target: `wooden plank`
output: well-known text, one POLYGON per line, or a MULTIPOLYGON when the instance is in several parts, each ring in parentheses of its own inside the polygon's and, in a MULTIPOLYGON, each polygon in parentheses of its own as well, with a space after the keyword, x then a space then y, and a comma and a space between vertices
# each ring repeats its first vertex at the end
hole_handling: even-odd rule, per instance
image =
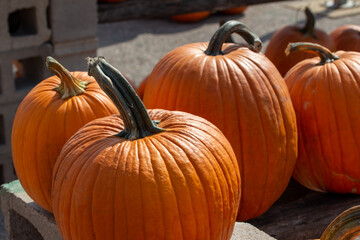
POLYGON ((320 193, 308 190, 303 187, 294 181, 292 181, 284 194, 277 203, 272 206, 265 214, 257 218, 247 221, 249 223, 273 237, 279 240, 298 240, 319 239, 324 231, 331 221, 344 211, 352 207, 360 204, 360 196, 351 194, 340 194, 320 193))
POLYGON ((177 14, 200 11, 215 11, 237 6, 258 4, 263 3, 279 1, 286 1, 284 0, 195 0, 124 0, 123 2, 115 3, 98 3, 98 17, 99 23, 142 18, 165 18, 177 14))

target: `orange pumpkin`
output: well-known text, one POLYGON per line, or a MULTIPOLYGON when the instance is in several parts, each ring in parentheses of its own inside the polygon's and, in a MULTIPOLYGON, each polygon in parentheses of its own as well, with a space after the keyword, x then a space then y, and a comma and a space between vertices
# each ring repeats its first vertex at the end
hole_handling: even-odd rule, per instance
POLYGON ((219 12, 226 14, 232 14, 230 15, 236 14, 240 14, 244 12, 247 8, 248 6, 245 5, 245 6, 234 7, 222 10, 219 12))
POLYGON ((333 51, 337 50, 336 49, 335 44, 332 38, 327 33, 320 29, 315 28, 315 18, 313 14, 308 7, 305 9, 306 19, 306 23, 304 27, 293 25, 286 26, 276 31, 271 38, 265 52, 265 54, 274 64, 277 68, 283 77, 289 69, 302 60, 307 58, 311 58, 313 56, 311 54, 303 52, 297 52, 290 55, 286 55, 284 51, 289 43, 294 42, 312 42, 320 44, 324 46, 333 51))
POLYGON ((208 17, 211 13, 210 11, 201 11, 197 12, 194 12, 182 14, 179 14, 171 16, 170 19, 174 21, 184 23, 188 23, 197 22, 202 20, 208 17))
POLYGON ((136 92, 140 99, 142 100, 143 98, 144 93, 146 85, 149 75, 147 76, 146 76, 140 84, 138 88, 136 88, 136 92))
POLYGON ((146 110, 141 101, 123 76, 102 58, 96 58, 89 61, 89 74, 95 77, 99 84, 115 103, 119 109, 120 115, 115 115, 92 121, 79 130, 65 145, 56 163, 54 171, 53 189, 52 194, 54 214, 57 224, 64 239, 160 239, 230 239, 236 219, 236 214, 240 196, 240 178, 236 158, 230 144, 221 132, 212 124, 204 119, 187 113, 162 110, 146 110))
POLYGON ((359 85, 360 79, 360 53, 340 51, 333 53, 321 45, 308 43, 290 44, 288 50, 291 54, 295 51, 304 51, 319 56, 309 59, 303 60, 292 68, 284 78, 289 89, 296 114, 299 136, 299 153, 294 173, 294 178, 303 185, 315 191, 343 193, 360 193, 360 167, 359 163, 360 155, 360 125, 360 89, 359 85))
POLYGON ((336 47, 337 50, 352 51, 356 51, 360 52, 360 25, 344 25, 337 28, 329 34, 334 40, 336 47))
POLYGON ((236 21, 228 21, 216 31, 210 42, 188 44, 177 48, 168 53, 157 63, 148 79, 144 94, 144 104, 149 108, 157 108, 184 111, 203 117, 217 126, 232 144, 238 160, 242 179, 242 197, 239 209, 238 220, 246 220, 261 215, 278 199, 285 189, 291 177, 297 154, 297 139, 295 115, 287 88, 281 76, 273 64, 261 53, 261 41, 254 33, 241 23, 236 21), (241 45, 232 43, 224 43, 231 33, 238 33, 248 41, 249 45, 245 47, 241 45))
POLYGON ((56 160, 65 142, 71 136, 81 127, 86 123, 94 119, 117 113, 117 109, 111 101, 103 92, 93 78, 88 76, 86 72, 69 72, 54 59, 48 56, 47 61, 47 66, 56 76, 51 77, 44 80, 32 89, 20 104, 17 110, 13 124, 11 141, 12 147, 12 155, 16 173, 24 189, 33 200, 46 210, 51 211, 51 191, 52 171, 56 160))

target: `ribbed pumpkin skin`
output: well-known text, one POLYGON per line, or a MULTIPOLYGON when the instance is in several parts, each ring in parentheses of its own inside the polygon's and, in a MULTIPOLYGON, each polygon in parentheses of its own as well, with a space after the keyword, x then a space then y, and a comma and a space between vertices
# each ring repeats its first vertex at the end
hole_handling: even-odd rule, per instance
POLYGON ((44 80, 32 89, 26 97, 22 101, 17 110, 13 125, 11 138, 13 162, 18 177, 24 189, 33 200, 46 210, 51 211, 51 184, 53 167, 64 143, 81 127, 86 123, 96 118, 118 113, 117 109, 111 101, 102 91, 94 79, 88 76, 86 72, 72 72, 73 76, 84 81, 90 81, 84 93, 80 95, 65 99, 61 99, 61 94, 52 89, 60 84, 59 78, 54 76, 44 80))
POLYGON ((299 154, 293 177, 303 185, 313 190, 325 192, 350 193, 360 193, 360 167, 359 163, 360 155, 360 113, 360 72, 360 54, 355 52, 347 52, 339 51, 335 53, 341 58, 323 66, 315 65, 320 61, 318 57, 302 61, 291 69, 285 77, 291 95, 297 118, 299 137, 299 154))
POLYGON ((314 29, 315 38, 309 35, 304 35, 300 30, 299 26, 289 25, 291 26, 286 26, 280 29, 274 33, 269 42, 266 49, 265 54, 274 64, 277 68, 282 76, 286 76, 285 75, 289 69, 299 62, 307 58, 311 58, 314 56, 312 54, 303 52, 295 52, 286 57, 285 50, 288 44, 294 42, 308 42, 317 43, 327 48, 332 51, 336 50, 335 44, 332 38, 325 32, 319 29, 314 29))
POLYGON ((159 126, 167 131, 147 137, 131 141, 116 136, 123 128, 123 124, 119 116, 115 115, 92 121, 77 132, 65 145, 55 165, 52 196, 54 215, 61 233, 64 239, 175 239, 180 240, 205 239, 230 239, 233 229, 240 196, 240 178, 235 155, 229 143, 223 135, 215 126, 204 119, 186 113, 161 110, 148 110, 151 119, 160 120, 159 126))
POLYGON ((336 45, 336 49, 338 50, 351 51, 356 51, 360 52, 360 25, 345 25, 337 28, 329 34, 333 38, 336 45))
POLYGON ((239 164, 242 181, 242 196, 237 220, 246 220, 261 215, 275 202, 285 189, 290 179, 295 163, 297 152, 297 140, 295 116, 288 91, 283 79, 273 65, 263 54, 254 52, 245 47, 232 44, 224 44, 224 55, 210 56, 204 53, 208 43, 192 43, 175 49, 164 56, 158 63, 153 70, 146 85, 143 101, 146 107, 185 111, 203 117, 217 126, 225 135, 233 147, 239 164))

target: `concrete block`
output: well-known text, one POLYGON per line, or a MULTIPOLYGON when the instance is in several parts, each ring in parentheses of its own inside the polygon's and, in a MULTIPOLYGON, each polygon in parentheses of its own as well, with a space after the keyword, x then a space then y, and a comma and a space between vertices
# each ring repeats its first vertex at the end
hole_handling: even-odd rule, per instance
POLYGON ((65 67, 70 71, 87 71, 87 57, 93 57, 97 56, 97 51, 96 49, 92 49, 91 51, 82 52, 73 54, 57 56, 59 55, 56 55, 52 56, 56 59, 65 67))
POLYGON ((12 159, 11 154, 12 153, 8 153, 10 154, 0 155, 0 170, 1 168, 0 175, 0 182, 9 182, 13 181, 17 179, 16 173, 14 168, 12 159))
POLYGON ((59 232, 56 224, 53 215, 40 207, 29 197, 23 189, 19 181, 16 180, 10 183, 2 185, 0 191, 1 209, 4 216, 4 223, 6 231, 7 231, 9 240, 23 240, 27 239, 36 240, 61 240, 62 238, 59 232))
MULTIPOLYGON (((19 103, 11 103, 13 104, 1 105, 0 108, 0 165, 3 164, 3 165, 8 163, 6 162, 8 162, 12 163, 11 156, 11 135, 13 120, 19 103)), ((7 181, 12 180, 14 179, 10 179, 6 178, 8 179, 2 179, 5 181, 0 181, 1 183, 4 182, 9 182, 7 181)), ((10 171, 10 168, 5 169, 10 171)), ((7 173, 4 175, 9 174, 13 174, 11 173, 7 173)))
POLYGON ((90 37, 95 37, 97 33, 97 0, 50 0, 50 22, 52 30, 52 43, 59 43, 71 41, 81 39, 86 39, 90 37))
POLYGON ((52 74, 46 69, 45 60, 46 56, 52 55, 52 45, 48 44, 44 44, 36 47, 32 47, 8 51, 0 52, 0 106, 11 103, 20 102, 26 95, 32 87, 45 78, 52 74), (18 66, 14 66, 16 62, 18 66))
POLYGON ((0 0, 0 51, 4 51, 29 47, 33 46, 37 46, 49 41, 51 36, 51 31, 48 27, 47 20, 47 8, 49 4, 49 0, 0 0))
MULTIPOLYGON (((3 184, 0 189, 1 209, 4 215, 4 221, 5 227, 9 235, 9 240, 20 240, 29 239, 36 240, 40 239, 49 240, 61 240, 62 238, 55 223, 53 215, 40 207, 26 194, 19 181, 16 180, 7 184, 3 184)), ((233 234, 230 240, 276 240, 248 223, 240 222, 235 224, 233 234)))

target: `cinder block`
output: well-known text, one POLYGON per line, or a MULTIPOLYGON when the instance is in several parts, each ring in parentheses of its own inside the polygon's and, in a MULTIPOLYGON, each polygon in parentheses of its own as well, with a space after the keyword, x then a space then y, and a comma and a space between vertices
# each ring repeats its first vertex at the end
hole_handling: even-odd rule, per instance
MULTIPOLYGON (((60 240, 62 239, 54 219, 53 215, 40 207, 35 203, 32 200, 25 192, 21 186, 20 182, 17 180, 10 183, 1 185, 0 192, 1 208, 3 212, 5 227, 9 235, 9 240, 23 240, 27 239, 36 240, 40 239, 49 240, 60 240)), ((230 240, 276 240, 248 223, 239 222, 235 224, 233 234, 230 240)))
POLYGON ((26 193, 18 180, 16 180, 10 183, 2 185, 0 191, 1 209, 4 216, 4 224, 7 231, 9 240, 24 240, 28 239, 35 240, 60 240, 62 239, 52 214, 48 212, 36 204, 26 193))
POLYGON ((3 155, 0 155, 0 180, 2 183, 6 182, 10 182, 16 180, 17 178, 13 163, 11 155, 11 153, 3 155))
POLYGON ((7 104, 19 102, 23 99, 32 87, 45 78, 52 74, 46 68, 45 60, 47 55, 48 56, 52 54, 52 45, 48 44, 44 44, 39 46, 20 49, 9 51, 0 52, 0 106, 7 104), (16 62, 19 66, 15 66, 16 62))
POLYGON ((53 57, 57 60, 70 71, 87 71, 87 62, 86 57, 93 57, 97 56, 98 39, 96 38, 91 38, 79 40, 78 41, 66 42, 59 44, 54 44, 54 48, 53 57))
POLYGON ((94 37, 97 35, 97 0, 50 0, 50 20, 52 31, 52 38, 51 40, 53 44, 59 43, 94 37), (64 13, 67 13, 65 18, 64 13))
MULTIPOLYGON (((0 106, 0 165, 7 162, 11 162, 12 164, 11 155, 11 135, 13 120, 19 103, 11 103, 13 104, 9 104, 0 106)), ((5 182, 10 180, 12 179, 4 179, 5 182)), ((7 168, 8 171, 11 168, 7 168)), ((8 174, 7 172, 5 175, 8 174)))
POLYGON ((49 4, 49 0, 0 0, 0 51, 4 51, 29 47, 32 46, 37 46, 49 41, 51 36, 51 31, 48 27, 47 18, 47 8, 49 4))

